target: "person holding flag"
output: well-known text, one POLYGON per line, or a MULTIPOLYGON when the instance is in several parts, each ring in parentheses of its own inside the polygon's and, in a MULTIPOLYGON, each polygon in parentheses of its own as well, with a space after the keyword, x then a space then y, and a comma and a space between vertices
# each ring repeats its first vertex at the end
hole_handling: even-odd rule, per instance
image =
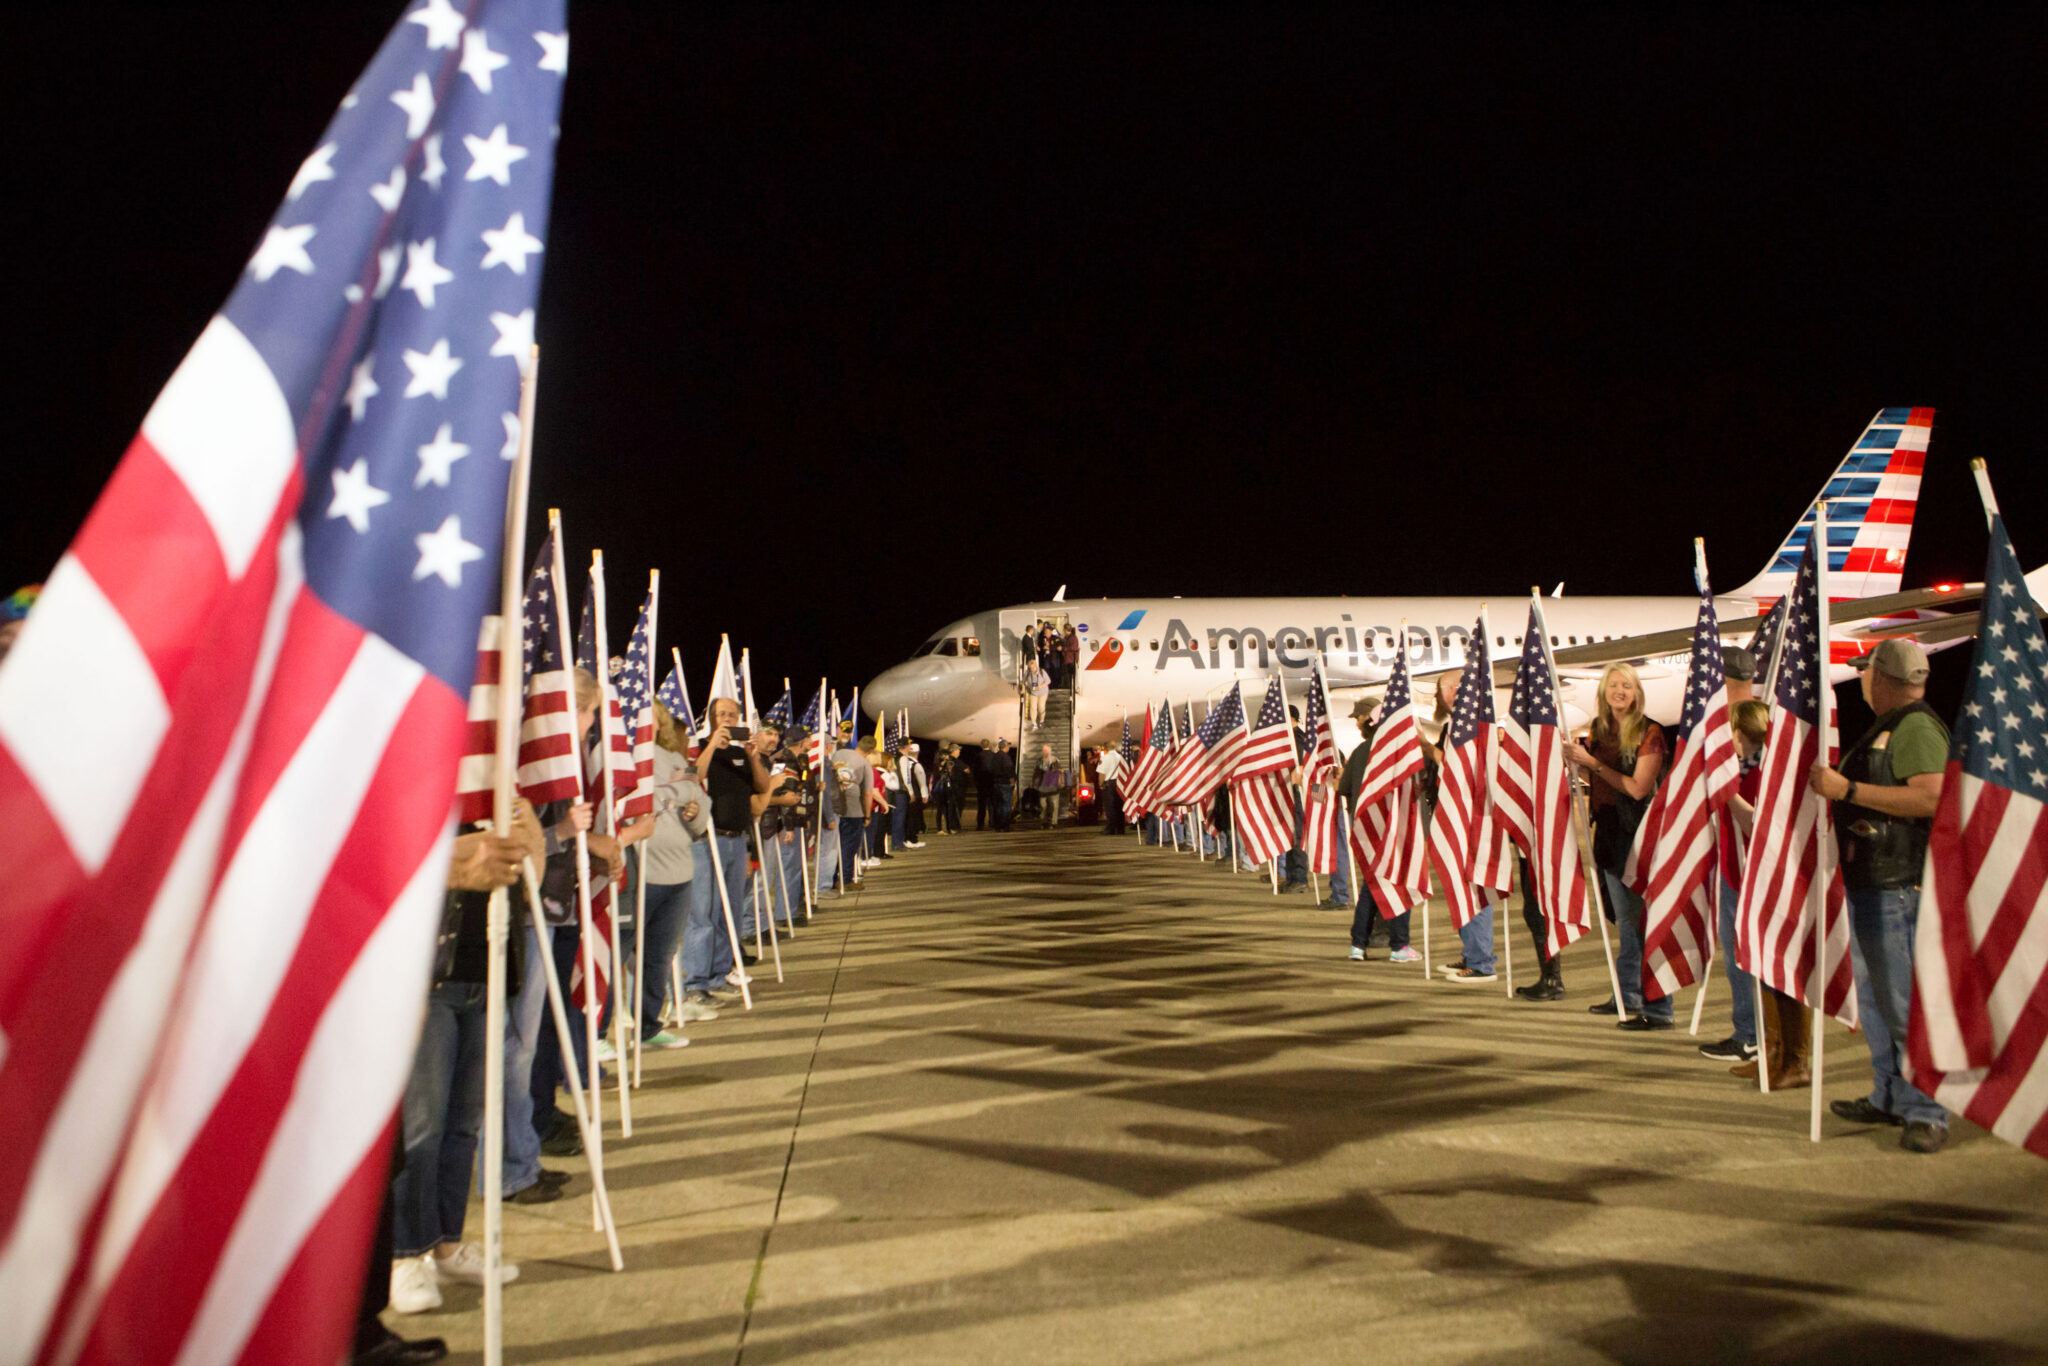
MULTIPOLYGON (((1499 893, 1512 887, 1514 872, 1505 831, 1494 812, 1497 763, 1492 673, 1486 646, 1487 620, 1480 616, 1441 736, 1437 798, 1430 826, 1430 848, 1463 949, 1463 962, 1445 970, 1449 980, 1463 984, 1495 981, 1494 910, 1499 896, 1475 896, 1480 887, 1499 893)), ((1439 702, 1443 704, 1451 674, 1439 677, 1439 702)))
POLYGON ((1565 746, 1567 760, 1589 773, 1594 856, 1619 933, 1617 961, 1621 999, 1591 1006, 1588 1013, 1610 1015, 1625 1007, 1629 1016, 1619 1026, 1632 1031, 1655 1031, 1673 1027, 1671 996, 1646 1001, 1643 990, 1644 903, 1625 877, 1628 852, 1662 774, 1669 748, 1661 726, 1647 717, 1640 680, 1632 665, 1610 664, 1602 676, 1590 744, 1573 741, 1565 746))

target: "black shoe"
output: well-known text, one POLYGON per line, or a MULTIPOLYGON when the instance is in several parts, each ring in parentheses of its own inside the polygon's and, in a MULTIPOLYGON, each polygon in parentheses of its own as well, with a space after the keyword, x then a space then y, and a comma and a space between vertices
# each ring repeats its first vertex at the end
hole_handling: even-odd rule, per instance
POLYGON ((542 1184, 549 1184, 559 1187, 564 1187, 573 1179, 572 1174, 566 1171, 542 1168, 539 1174, 538 1181, 542 1184))
POLYGON ((1674 1028, 1674 1022, 1670 1019, 1651 1017, 1641 1014, 1636 1014, 1618 1022, 1617 1028, 1625 1031, 1638 1032, 1664 1031, 1674 1028))
POLYGON ((1588 1013, 1596 1015, 1606 1015, 1610 1016, 1618 1014, 1617 1003, 1613 998, 1609 998, 1607 1001, 1588 1007, 1588 1013))
POLYGON ((569 1157, 581 1155, 584 1150, 582 1139, 574 1123, 561 1126, 540 1144, 543 1155, 557 1157, 569 1157))
POLYGON ((554 1202, 563 1198, 563 1186, 545 1181, 537 1181, 506 1198, 507 1202, 522 1205, 534 1205, 554 1202))
POLYGON ((1864 1097, 1851 1101, 1835 1101, 1830 1104, 1830 1111, 1838 1118, 1859 1124, 1900 1126, 1905 1122, 1900 1116, 1881 1110, 1864 1097))
POLYGON ((759 959, 757 955, 742 951, 739 956, 741 963, 746 967, 750 968, 758 965, 759 959))
POLYGON ((442 1360, 449 1353, 444 1339, 437 1337, 408 1340, 390 1332, 379 1323, 376 1327, 383 1337, 366 1347, 359 1347, 351 1357, 352 1366, 410 1366, 442 1360))
POLYGON ((1752 1043, 1743 1043, 1734 1035, 1721 1041, 1700 1046, 1698 1052, 1705 1058, 1716 1061, 1738 1063, 1752 1061, 1757 1057, 1757 1046, 1752 1043))
POLYGON ((1554 1001, 1564 998, 1565 991, 1560 981, 1546 978, 1527 986, 1516 988, 1515 995, 1520 998, 1534 1002, 1554 1001))
POLYGON ((1905 1123, 1899 1146, 1904 1150, 1918 1154, 1931 1154, 1938 1151, 1945 1145, 1948 1135, 1947 1129, 1924 1121, 1913 1121, 1905 1123))
POLYGON ((1353 909, 1350 902, 1331 899, 1326 898, 1318 903, 1318 908, 1325 910, 1336 910, 1353 909))

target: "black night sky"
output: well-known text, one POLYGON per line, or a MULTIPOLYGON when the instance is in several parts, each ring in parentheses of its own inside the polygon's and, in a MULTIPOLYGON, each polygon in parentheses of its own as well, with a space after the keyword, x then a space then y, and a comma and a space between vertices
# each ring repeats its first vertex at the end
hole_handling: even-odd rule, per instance
MULTIPOLYGON (((679 643, 700 692, 721 629, 757 652, 757 677, 865 679, 965 612, 1050 595, 1468 592, 1687 592, 1690 537, 1703 534, 1724 586, 1748 578, 1878 407, 1931 404, 1939 412, 1906 583, 1982 576, 1983 532, 1965 462, 1987 457, 2026 562, 2048 555, 2045 502, 2048 16, 1989 8, 1435 9, 726 7, 588 0, 577 3, 539 335, 544 355, 534 505, 564 507, 574 561, 597 539, 623 584, 664 569, 663 641, 679 643)), ((10 23, 10 475, 3 591, 48 572, 177 361, 230 289, 296 167, 404 4, 60 4, 10 23)), ((613 593, 617 639, 638 587, 613 593)))

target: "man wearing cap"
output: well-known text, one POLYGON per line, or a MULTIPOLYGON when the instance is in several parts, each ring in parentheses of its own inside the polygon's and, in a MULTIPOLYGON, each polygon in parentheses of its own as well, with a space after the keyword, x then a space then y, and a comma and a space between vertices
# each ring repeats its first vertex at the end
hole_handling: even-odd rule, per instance
POLYGON ((1895 638, 1884 641, 1870 657, 1861 679, 1864 697, 1877 715, 1869 729, 1843 756, 1838 771, 1816 763, 1809 776, 1812 789, 1832 802, 1855 947, 1859 1011, 1870 1050, 1874 1087, 1870 1097, 1831 1105, 1835 1115, 1858 1123, 1903 1125, 1900 1147, 1919 1154, 1936 1152, 1947 1139, 1948 1114, 1943 1107, 1904 1080, 1898 1064, 1909 1020, 1920 880, 1949 746, 1947 730, 1923 696, 1930 669, 1925 652, 1916 642, 1895 638))

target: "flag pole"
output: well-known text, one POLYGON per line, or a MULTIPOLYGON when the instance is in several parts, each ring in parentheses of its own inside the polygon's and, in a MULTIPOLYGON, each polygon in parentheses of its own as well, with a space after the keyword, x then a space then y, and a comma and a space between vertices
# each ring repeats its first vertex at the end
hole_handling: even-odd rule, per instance
MULTIPOLYGON (((1497 842, 1494 832, 1499 828, 1495 823, 1496 798, 1499 788, 1499 723, 1496 709, 1496 721, 1487 734, 1486 785, 1487 816, 1484 826, 1490 836, 1486 842, 1489 847, 1497 842)), ((1504 996, 1512 1002, 1514 995, 1513 933, 1505 923, 1506 897, 1511 889, 1490 888, 1499 895, 1494 902, 1496 929, 1502 946, 1506 980, 1504 996)), ((1487 604, 1482 603, 1479 616, 1481 632, 1480 647, 1486 654, 1485 687, 1491 692, 1494 688, 1492 647, 1487 643, 1491 637, 1490 612, 1487 604)))
MULTIPOLYGON (((1425 983, 1434 983, 1434 979, 1430 926, 1430 896, 1425 894, 1419 905, 1418 912, 1422 922, 1423 954, 1425 983)), ((1400 662, 1406 667, 1412 652, 1409 633, 1408 619, 1400 618, 1396 647, 1400 662)), ((1410 710, 1412 716, 1415 708, 1412 672, 1410 668, 1409 672, 1410 710)), ((1420 792, 1411 792, 1410 800, 1419 800, 1420 792)), ((1390 843, 1394 833, 1390 822, 1388 834, 1390 843)), ((1414 727, 1420 739, 1419 721, 1414 727)), ((1424 870, 1427 871, 1427 856, 1425 851, 1424 870)), ((1425 829, 1423 836, 1426 845, 1428 833, 1425 829)), ((1411 776, 1412 783, 1420 774, 1411 776)))
MULTIPOLYGON (((1599 930, 1609 973, 1618 1022, 1630 1018, 1622 996, 1615 955, 1606 922, 1605 895, 1598 868, 1592 857, 1587 793, 1574 775, 1570 775, 1575 839, 1579 848, 1582 876, 1587 884, 1595 923, 1599 930)), ((1547 621, 1542 612, 1541 588, 1532 585, 1531 595, 1536 607, 1539 642, 1550 677, 1553 695, 1561 703, 1561 687, 1548 639, 1547 621)), ((1563 717, 1560 710, 1559 723, 1562 731, 1563 717)))
POLYGON ((706 837, 706 846, 710 851, 716 884, 728 931, 735 953, 735 967, 739 974, 743 1003, 746 1009, 752 1010, 750 989, 751 975, 747 973, 739 955, 740 942, 736 929, 736 924, 717 846, 717 832, 714 824, 706 837))
MULTIPOLYGON (((583 1087, 582 1072, 573 1055, 573 1035, 561 989, 553 950, 551 929, 540 918, 535 920, 536 935, 546 980, 547 997, 574 1109, 577 1126, 588 1155, 593 1183, 593 1201, 602 1230, 606 1235, 612 1270, 623 1270, 623 1261, 604 1177, 600 1136, 590 1114, 583 1087)), ((539 880, 530 858, 523 865, 529 900, 535 906, 542 905, 539 880)))
MULTIPOLYGON (((1813 917, 1814 962, 1812 971, 1810 1141, 1821 1142, 1824 1092, 1824 1023, 1827 1015, 1826 996, 1827 890, 1833 879, 1836 846, 1832 840, 1818 839, 1815 874, 1807 890, 1813 917)), ((1818 747, 1822 762, 1831 768, 1836 761, 1835 702, 1830 672, 1832 665, 1828 546, 1828 499, 1817 499, 1811 543, 1815 558, 1819 685, 1817 703, 1818 747)), ((1822 802, 1820 796, 1808 789, 1804 799, 1822 802)), ((1823 813, 1832 810, 1823 804, 1823 813)))
MULTIPOLYGON (((635 941, 630 998, 632 1002, 632 1085, 637 1088, 641 1084, 644 1043, 639 1025, 641 1001, 644 997, 646 874, 644 850, 635 856, 638 874, 636 878, 635 941)), ((645 686, 650 724, 655 688, 653 660, 656 656, 656 629, 658 621, 659 571, 657 567, 649 572, 648 641, 645 686)), ((637 742, 637 717, 633 739, 637 742)))
MULTIPOLYGON (((760 873, 751 879, 753 886, 753 907, 756 919, 757 959, 760 955, 764 904, 767 900, 765 875, 768 851, 761 834, 759 818, 755 816, 752 821, 755 848, 761 861, 760 873)), ((770 922, 766 928, 766 939, 773 953, 777 982, 781 983, 784 979, 779 947, 779 937, 772 922, 772 905, 767 907, 767 917, 770 922)))
MULTIPOLYGON (((595 662, 599 674, 602 702, 599 715, 603 772, 603 801, 608 833, 616 840, 621 838, 620 806, 615 795, 615 763, 611 711, 613 696, 609 664, 606 593, 602 550, 593 548, 592 583, 594 606, 595 662)), ((622 1137, 632 1137, 628 1059, 622 1024, 623 982, 626 967, 619 928, 621 901, 615 884, 609 925, 611 965, 608 984, 612 1007, 611 1034, 617 1078, 622 1137)), ((593 1046, 590 1063, 594 1085, 601 1072, 593 1046)))
MULTIPOLYGON (((509 479, 501 555, 500 618, 497 643, 499 670, 494 757, 493 830, 500 840, 512 836, 523 650, 514 647, 524 618, 523 575, 538 352, 532 347, 521 375, 520 419, 521 437, 509 479)), ((500 887, 489 895, 486 920, 487 962, 483 1144, 484 1263, 483 1354, 486 1366, 500 1366, 503 1358, 502 1287, 502 1218, 504 1146, 504 1075, 506 955, 510 916, 509 889, 500 887)))
MULTIPOLYGON (((594 981, 593 920, 587 831, 579 830, 575 836, 579 929, 578 945, 586 984, 594 981)), ((550 524, 553 537, 553 560, 550 571, 554 586, 556 621, 564 659, 571 662, 571 704, 576 706, 573 664, 574 656, 567 612, 565 559, 559 509, 550 509, 550 524)), ((594 1085, 587 1093, 590 1122, 585 1138, 585 1152, 594 1173, 602 1168, 602 1096, 594 1085)), ((585 1004, 586 1061, 595 1057, 595 1018, 585 1004)), ((572 738, 576 749, 579 781, 584 773, 584 733, 572 738)), ((601 1228, 605 1214, 593 1192, 593 1231, 601 1228)), ((574 1085, 577 1068, 568 1069, 574 1085)), ((601 692, 598 709, 604 709, 601 692)))
MULTIPOLYGON (((812 896, 812 881, 808 845, 808 833, 799 829, 797 833, 805 919, 807 925, 811 918, 812 896)), ((790 679, 785 677, 785 695, 791 695, 790 679)), ((823 719, 822 682, 819 712, 821 725, 823 719)), ((790 911, 792 923, 794 918, 794 907, 790 911)), ((822 796, 822 780, 819 788, 822 796)), ((792 694, 792 709, 794 704, 792 694)), ((822 800, 820 804, 822 815, 822 800)))

